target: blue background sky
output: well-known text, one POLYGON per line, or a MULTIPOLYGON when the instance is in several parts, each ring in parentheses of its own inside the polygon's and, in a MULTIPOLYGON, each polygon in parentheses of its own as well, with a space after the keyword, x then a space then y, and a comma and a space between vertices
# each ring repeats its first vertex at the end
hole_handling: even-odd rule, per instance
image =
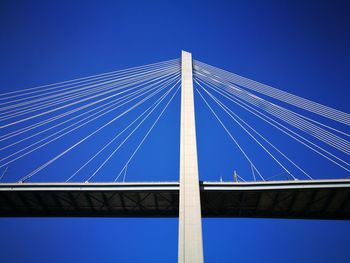
MULTIPOLYGON (((182 48, 193 53, 194 58, 341 110, 349 112, 348 77, 350 73, 350 6, 344 1, 243 1, 239 2, 229 1, 176 2, 156 1, 95 2, 77 1, 73 3, 60 1, 0 1, 0 87, 2 92, 35 86, 179 57, 182 48)), ((0 262, 177 262, 177 219, 0 219, 0 262)), ((350 224, 344 221, 263 220, 256 219, 203 219, 205 258, 207 262, 348 262, 350 255, 348 251, 350 224)), ((130 173, 130 180, 178 180, 178 106, 174 104, 166 117, 140 152, 130 173), (166 145, 163 156, 144 158, 154 145, 166 145), (163 164, 156 173, 151 166, 142 165, 158 161, 163 164)), ((236 169, 244 175, 244 167, 236 163, 238 157, 233 145, 228 140, 200 102, 196 100, 200 175, 202 180, 217 180, 221 176, 226 180, 231 180, 232 169, 236 169), (210 134, 204 133, 206 127, 212 127, 210 134)), ((330 174, 324 171, 335 171, 333 166, 319 165, 305 160, 307 154, 287 147, 285 151, 296 151, 302 163, 320 178, 330 174)), ((19 165, 21 170, 34 163, 28 161, 19 165)), ((271 167, 271 173, 279 172, 271 167)))

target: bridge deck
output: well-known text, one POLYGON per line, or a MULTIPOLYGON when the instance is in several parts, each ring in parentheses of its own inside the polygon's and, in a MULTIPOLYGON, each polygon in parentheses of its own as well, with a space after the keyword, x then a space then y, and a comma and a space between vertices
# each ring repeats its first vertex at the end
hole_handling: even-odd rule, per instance
MULTIPOLYGON (((179 208, 179 182, 171 182, 153 183, 40 183, 6 184, 0 184, 0 216, 5 217, 13 216, 18 217, 115 217, 178 217, 179 208)), ((202 217, 241 217, 323 219, 350 219, 350 180, 317 180, 313 181, 292 181, 239 183, 227 182, 200 182, 202 213, 202 217)))

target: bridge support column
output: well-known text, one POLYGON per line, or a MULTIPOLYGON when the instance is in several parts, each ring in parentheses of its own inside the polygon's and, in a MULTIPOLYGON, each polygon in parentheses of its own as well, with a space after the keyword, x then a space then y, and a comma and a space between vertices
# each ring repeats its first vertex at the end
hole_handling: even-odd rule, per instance
POLYGON ((181 111, 180 146, 180 193, 179 216, 179 233, 178 256, 178 263, 185 263, 193 262, 198 263, 203 262, 202 228, 201 219, 201 212, 200 195, 197 156, 196 135, 195 121, 194 100, 193 80, 192 73, 192 54, 182 50, 182 76, 181 99, 181 111))

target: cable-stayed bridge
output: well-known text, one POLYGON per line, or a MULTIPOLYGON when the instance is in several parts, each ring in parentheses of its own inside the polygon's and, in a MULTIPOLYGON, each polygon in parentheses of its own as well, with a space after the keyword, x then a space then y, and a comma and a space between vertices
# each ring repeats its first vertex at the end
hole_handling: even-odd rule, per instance
POLYGON ((0 216, 100 216, 123 217, 179 217, 179 262, 203 262, 201 217, 238 217, 328 219, 350 219, 349 114, 315 102, 192 59, 191 54, 183 51, 181 58, 162 62, 23 90, 6 92, 0 95, 0 154, 0 216), (179 147, 179 169, 172 182, 137 182, 137 178, 132 178, 132 171, 139 161, 139 173, 167 165, 151 157, 159 155, 159 150, 152 143, 158 127, 161 136, 163 131, 180 134, 179 138, 174 140, 179 147), (204 146, 217 138, 209 136, 214 129, 220 129, 220 136, 227 140, 224 145, 217 145, 220 152, 210 149, 207 157, 199 158, 199 167, 206 167, 198 170, 198 159, 201 155, 201 144, 197 145, 197 136, 204 146), (216 159, 216 155, 231 162, 232 173, 222 181, 222 173, 213 171, 207 164, 216 159), (169 115, 175 117, 168 125, 178 124, 167 130, 160 129, 161 122, 169 115), (205 110, 212 122, 202 124, 198 121, 205 110), (145 161, 135 160, 148 145, 145 161), (215 181, 201 180, 208 169, 215 181), (312 169, 309 163, 317 163, 318 169, 312 169))

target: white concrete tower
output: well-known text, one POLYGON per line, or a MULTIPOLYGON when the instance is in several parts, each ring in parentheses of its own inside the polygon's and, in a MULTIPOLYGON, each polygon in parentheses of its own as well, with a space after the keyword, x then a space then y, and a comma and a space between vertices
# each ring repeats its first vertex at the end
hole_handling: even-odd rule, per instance
POLYGON ((201 210, 197 155, 196 135, 195 120, 194 101, 192 57, 191 53, 183 51, 181 60, 182 68, 181 106, 180 151, 180 193, 179 216, 179 230, 178 263, 199 263, 203 262, 202 228, 201 219, 201 210))

